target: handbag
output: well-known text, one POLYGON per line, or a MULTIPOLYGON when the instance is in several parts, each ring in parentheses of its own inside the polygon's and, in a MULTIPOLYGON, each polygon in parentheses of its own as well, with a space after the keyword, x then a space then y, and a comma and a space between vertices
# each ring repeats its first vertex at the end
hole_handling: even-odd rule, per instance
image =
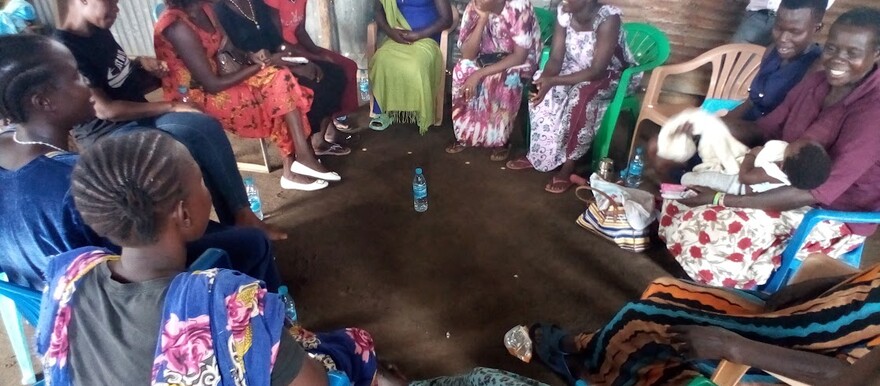
POLYGON ((589 204, 586 210, 577 218, 576 223, 583 228, 601 237, 614 243, 622 249, 634 252, 641 252, 646 250, 650 244, 649 228, 639 229, 633 228, 628 220, 624 206, 620 204, 609 194, 588 185, 576 188, 576 194, 579 199, 589 204), (594 196, 598 194, 608 200, 609 206, 603 210, 596 201, 581 195, 586 192, 591 192, 594 196))
POLYGON ((238 72, 245 66, 249 65, 250 61, 245 53, 236 47, 234 45, 221 25, 215 21, 213 16, 209 14, 209 18, 215 30, 222 34, 222 38, 217 52, 215 58, 219 75, 225 75, 238 72))

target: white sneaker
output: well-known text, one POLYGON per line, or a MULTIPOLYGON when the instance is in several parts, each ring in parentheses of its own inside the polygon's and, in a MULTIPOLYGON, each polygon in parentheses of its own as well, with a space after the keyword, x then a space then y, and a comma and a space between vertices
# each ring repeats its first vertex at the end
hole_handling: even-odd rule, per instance
POLYGON ((329 183, 327 181, 319 179, 311 183, 301 183, 290 180, 282 176, 280 184, 283 189, 289 190, 312 191, 320 190, 325 188, 329 186, 329 183))

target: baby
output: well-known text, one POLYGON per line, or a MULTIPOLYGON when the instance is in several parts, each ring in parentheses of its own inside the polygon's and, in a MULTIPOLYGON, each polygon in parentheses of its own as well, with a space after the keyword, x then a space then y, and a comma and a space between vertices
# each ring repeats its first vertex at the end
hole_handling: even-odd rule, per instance
POLYGON ((807 190, 817 188, 829 178, 832 161, 822 146, 814 141, 806 139, 800 139, 789 144, 783 141, 769 141, 763 146, 753 148, 742 158, 738 174, 728 174, 712 171, 700 171, 687 173, 682 176, 681 184, 687 186, 703 186, 725 193, 739 195, 764 192, 784 186, 792 186, 799 189, 807 190))

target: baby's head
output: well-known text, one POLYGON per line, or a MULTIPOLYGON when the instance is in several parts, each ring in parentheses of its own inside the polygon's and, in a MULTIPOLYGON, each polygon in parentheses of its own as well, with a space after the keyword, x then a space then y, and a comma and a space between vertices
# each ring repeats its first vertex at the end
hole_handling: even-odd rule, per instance
POLYGON ((800 189, 807 190, 816 188, 823 184, 829 177, 832 161, 827 153, 821 145, 814 141, 806 139, 800 139, 789 144, 785 151, 782 167, 782 171, 786 174, 793 187, 800 189))

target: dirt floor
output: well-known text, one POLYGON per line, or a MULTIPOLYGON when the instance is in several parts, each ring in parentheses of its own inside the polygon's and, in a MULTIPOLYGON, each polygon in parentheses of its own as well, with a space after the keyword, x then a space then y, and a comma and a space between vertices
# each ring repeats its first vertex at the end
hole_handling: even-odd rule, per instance
MULTIPOLYGON (((488 151, 472 150, 451 156, 442 150, 454 138, 448 125, 421 136, 412 127, 393 127, 384 132, 364 132, 352 138, 353 153, 346 157, 328 158, 323 161, 345 179, 323 191, 308 193, 280 190, 280 170, 268 175, 254 175, 260 188, 269 222, 289 229, 290 239, 276 244, 278 264, 296 299, 302 321, 306 327, 318 331, 350 326, 362 327, 372 333, 381 359, 398 365, 412 379, 458 373, 477 366, 502 368, 554 384, 561 383, 538 364, 523 364, 508 354, 502 343, 503 334, 513 326, 541 321, 556 323, 570 329, 596 329, 626 301, 637 297, 651 279, 676 272, 661 245, 644 254, 627 253, 581 229, 573 222, 584 206, 571 191, 557 196, 542 190, 550 176, 536 172, 504 170, 503 163, 489 161, 488 151), (429 211, 417 214, 412 207, 411 182, 415 167, 424 168, 429 188, 429 211)), ((17 385, 18 371, 2 331, 0 331, 0 384, 17 385)), ((240 158, 257 159, 256 140, 234 140, 240 158)), ((878 237, 869 244, 864 263, 877 262, 878 237)), ((281 164, 276 152, 272 149, 276 164, 281 164)))

